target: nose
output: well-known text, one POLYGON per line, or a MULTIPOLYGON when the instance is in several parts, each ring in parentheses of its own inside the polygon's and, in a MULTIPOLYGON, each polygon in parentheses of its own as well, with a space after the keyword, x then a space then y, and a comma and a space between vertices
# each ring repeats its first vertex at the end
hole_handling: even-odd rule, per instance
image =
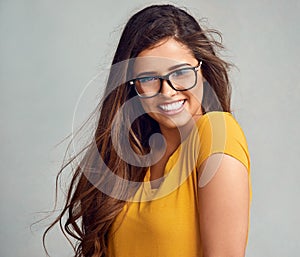
POLYGON ((162 80, 161 94, 169 96, 173 96, 173 95, 177 94, 177 91, 172 88, 168 83, 168 81, 164 79, 165 80, 162 80))

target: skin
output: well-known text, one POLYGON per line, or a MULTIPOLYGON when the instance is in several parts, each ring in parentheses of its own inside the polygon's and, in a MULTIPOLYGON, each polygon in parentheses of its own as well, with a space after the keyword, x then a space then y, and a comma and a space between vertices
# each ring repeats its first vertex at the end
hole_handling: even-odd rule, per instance
POLYGON ((249 214, 249 194, 248 173, 246 167, 240 161, 228 155, 219 153, 212 155, 200 166, 199 173, 206 172, 214 172, 214 175, 210 182, 198 190, 199 213, 201 238, 203 243, 204 257, 244 257, 245 253, 248 230, 249 214), (216 172, 209 167, 215 168, 218 165, 216 172))
MULTIPOLYGON (((162 133, 166 140, 167 144, 166 154, 163 159, 167 160, 170 155, 174 152, 191 129, 195 120, 202 116, 201 104, 203 92, 203 77, 200 69, 197 73, 197 85, 190 90, 184 91, 177 91, 171 88, 165 80, 163 83, 161 93, 153 98, 141 99, 141 103, 146 113, 147 113, 158 122, 162 133), (184 99, 184 103, 181 109, 175 112, 164 112, 159 106, 164 104, 177 102, 184 99), (183 134, 180 136, 178 129, 179 127, 183 134)), ((198 61, 193 55, 188 47, 171 38, 158 43, 158 44, 151 48, 143 51, 139 54, 134 66, 134 73, 136 77, 146 72, 153 72, 154 75, 163 75, 167 74, 171 71, 173 66, 181 65, 181 67, 194 67, 198 65, 198 61)))
MULTIPOLYGON (((200 179, 202 172, 208 173, 213 172, 214 174, 208 183, 203 186, 199 187, 198 194, 199 210, 200 232, 204 253, 204 257, 241 257, 245 255, 249 215, 249 196, 248 173, 246 168, 241 162, 234 158, 225 154, 213 154, 205 160, 198 170, 200 179)), ((198 83, 196 87, 188 91, 180 92, 173 90, 165 81, 160 95, 147 99, 141 99, 142 106, 149 115, 159 123, 162 133, 165 138, 167 145, 167 149, 160 161, 151 167, 151 181, 162 176, 167 161, 170 156, 179 145, 181 140, 177 127, 184 128, 182 129, 188 133, 191 126, 191 118, 196 121, 201 115, 201 103, 203 91, 203 78, 200 70, 198 73, 198 83), (175 114, 162 112, 158 105, 185 99, 183 110, 175 114), (186 111, 190 114, 186 116, 186 111)), ((193 66, 197 66, 197 61, 188 48, 173 39, 167 39, 152 48, 142 51, 138 57, 158 57, 148 61, 137 62, 134 69, 135 75, 145 71, 154 71, 159 74, 163 75, 168 73, 170 67, 176 63, 187 63, 193 66)))

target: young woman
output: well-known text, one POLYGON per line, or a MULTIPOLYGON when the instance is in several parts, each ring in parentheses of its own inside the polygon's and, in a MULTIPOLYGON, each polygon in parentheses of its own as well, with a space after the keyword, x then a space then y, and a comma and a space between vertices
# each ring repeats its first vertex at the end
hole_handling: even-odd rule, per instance
POLYGON ((223 47, 200 27, 196 20, 185 11, 171 5, 153 5, 142 10, 131 17, 124 29, 113 60, 103 100, 99 107, 99 116, 93 140, 85 149, 84 157, 76 167, 69 189, 64 209, 57 219, 47 230, 66 219, 64 227, 65 231, 79 242, 75 247, 75 256, 94 257, 148 257, 180 256, 185 257, 237 257, 244 256, 247 242, 249 218, 249 204, 251 199, 250 166, 247 144, 241 128, 230 113, 230 88, 227 72, 230 65, 218 57, 216 49, 223 47))

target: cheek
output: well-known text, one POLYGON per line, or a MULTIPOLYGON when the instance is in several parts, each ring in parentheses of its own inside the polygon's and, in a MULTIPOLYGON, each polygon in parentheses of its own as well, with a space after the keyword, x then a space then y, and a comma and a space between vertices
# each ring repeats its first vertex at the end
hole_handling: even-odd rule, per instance
POLYGON ((194 104, 197 106, 201 106, 203 97, 203 85, 201 82, 200 84, 196 86, 196 87, 192 89, 190 93, 191 93, 191 99, 193 99, 194 104))
POLYGON ((150 99, 141 99, 140 102, 141 100, 141 104, 145 112, 146 113, 148 113, 152 111, 150 110, 154 107, 152 106, 155 106, 152 100, 150 99))

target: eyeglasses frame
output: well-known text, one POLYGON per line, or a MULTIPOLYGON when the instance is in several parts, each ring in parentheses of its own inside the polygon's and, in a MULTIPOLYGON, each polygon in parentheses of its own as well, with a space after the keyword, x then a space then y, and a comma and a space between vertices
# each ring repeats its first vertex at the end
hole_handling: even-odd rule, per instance
POLYGON ((129 84, 133 86, 134 86, 135 90, 137 94, 140 98, 151 98, 156 96, 159 95, 162 89, 163 81, 167 81, 168 84, 173 90, 178 91, 185 91, 189 90, 193 88, 197 85, 198 80, 197 73, 201 67, 202 63, 202 61, 199 61, 198 65, 193 67, 186 67, 172 71, 165 75, 161 76, 151 76, 139 77, 129 81, 129 84), (183 70, 185 69, 191 69, 194 71, 195 75, 195 81, 194 85, 188 88, 182 89, 177 89, 174 87, 169 79, 170 75, 177 71, 183 70), (155 77, 153 78, 158 78, 160 81, 160 86, 159 90, 155 95, 151 96, 146 96, 139 94, 138 90, 137 90, 135 82, 140 79, 144 78, 148 78, 148 77, 150 78, 155 77))

